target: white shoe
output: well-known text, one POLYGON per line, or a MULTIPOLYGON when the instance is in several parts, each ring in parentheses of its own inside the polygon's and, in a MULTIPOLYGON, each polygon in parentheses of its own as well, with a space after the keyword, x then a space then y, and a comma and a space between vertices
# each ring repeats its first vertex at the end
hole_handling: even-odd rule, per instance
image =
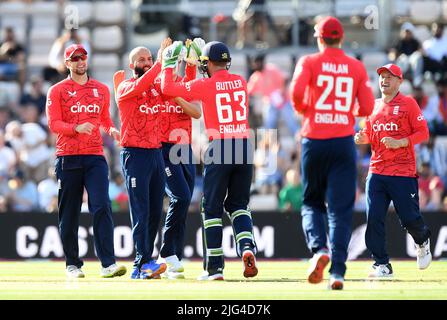
POLYGON ((316 252, 310 260, 310 264, 307 273, 307 278, 309 283, 315 284, 319 283, 323 280, 324 276, 324 270, 330 261, 330 259, 329 252, 325 249, 323 249, 316 252))
POLYGON ((111 278, 121 276, 125 274, 127 270, 126 271, 126 267, 122 265, 113 264, 105 268, 101 268, 101 277, 106 278, 111 278))
POLYGON ((167 272, 173 272, 180 273, 184 272, 184 267, 183 265, 176 255, 174 255, 164 258, 168 267, 167 272))
POLYGON ((432 260, 432 256, 430 250, 430 240, 428 239, 421 245, 415 244, 417 255, 417 267, 422 270, 427 268, 430 264, 432 260))
POLYGON ((379 264, 375 263, 374 265, 373 263, 372 269, 368 276, 368 278, 373 279, 388 279, 393 278, 393 272, 391 264, 379 264))
POLYGON ((336 274, 332 274, 330 275, 329 284, 329 289, 332 290, 342 290, 344 285, 344 278, 341 276, 336 274))
POLYGON ((66 268, 66 273, 67 277, 72 278, 84 278, 85 276, 82 270, 76 266, 74 265, 68 265, 66 268))
POLYGON ((223 273, 217 272, 219 273, 214 273, 211 275, 209 275, 208 271, 204 271, 197 279, 197 280, 202 281, 211 281, 220 280, 224 280, 223 273))
POLYGON ((167 279, 174 280, 181 279, 185 279, 184 273, 182 272, 180 272, 170 271, 169 270, 163 274, 167 279))

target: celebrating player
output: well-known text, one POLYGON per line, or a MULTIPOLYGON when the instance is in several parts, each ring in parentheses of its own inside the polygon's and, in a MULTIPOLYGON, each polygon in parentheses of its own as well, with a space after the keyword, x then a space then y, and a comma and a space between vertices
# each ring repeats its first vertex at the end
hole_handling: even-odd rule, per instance
POLYGON ((344 277, 346 270, 347 250, 351 235, 352 214, 355 198, 356 176, 356 153, 353 140, 355 120, 355 115, 366 116, 371 113, 374 103, 374 98, 365 68, 361 62, 346 55, 341 48, 344 31, 339 20, 330 16, 321 20, 315 27, 319 53, 301 57, 297 64, 290 88, 293 105, 297 111, 303 114, 301 163, 303 190, 302 224, 308 247, 313 254, 308 272, 308 282, 313 283, 321 283, 324 269, 331 259, 329 288, 335 290, 343 289, 344 277), (330 257, 326 242, 325 217, 327 213, 331 253, 330 257), (359 108, 353 108, 357 99, 359 108))
MULTIPOLYGON (((179 279, 184 278, 184 267, 181 262, 183 256, 186 220, 187 215, 193 192, 195 179, 195 165, 192 160, 191 137, 191 117, 198 119, 201 115, 201 109, 199 105, 187 101, 182 98, 162 95, 164 103, 160 130, 161 135, 163 159, 165 164, 166 182, 165 190, 170 200, 163 231, 162 243, 160 251, 160 261, 165 261, 168 267, 166 274, 169 279, 179 279)), ((188 53, 186 58, 187 64, 184 78, 176 73, 174 75, 174 82, 186 82, 196 78, 196 65, 193 60, 195 52, 205 45, 204 39, 197 38, 192 41, 187 39, 188 53)), ((157 90, 161 91, 161 76, 156 81, 157 90)))
POLYGON ((103 154, 103 143, 99 128, 101 127, 116 140, 120 139, 119 132, 114 126, 109 114, 110 94, 107 86, 87 76, 88 65, 87 60, 87 52, 82 45, 71 45, 65 51, 65 64, 71 74, 64 80, 49 88, 46 106, 49 127, 52 132, 57 134, 56 149, 56 175, 59 186, 58 202, 59 212, 59 226, 63 248, 66 258, 66 275, 73 278, 81 278, 85 276, 81 268, 83 264, 79 257, 78 236, 80 210, 85 187, 87 191, 89 210, 93 215, 93 225, 96 253, 102 264, 101 277, 123 276, 126 272, 126 268, 115 263, 113 236, 113 225, 111 205, 108 193, 108 166, 103 154))
POLYGON ((200 70, 209 77, 186 82, 173 82, 173 70, 178 62, 178 58, 183 47, 182 42, 175 42, 163 52, 162 88, 163 94, 182 97, 189 100, 198 100, 202 101, 204 120, 208 136, 211 141, 205 157, 203 210, 202 211, 204 238, 204 272, 198 280, 223 280, 224 262, 222 244, 222 216, 225 209, 229 214, 235 235, 238 255, 242 257, 244 268, 243 273, 245 277, 255 277, 258 272, 255 259, 255 244, 253 236, 251 214, 248 209, 250 185, 252 178, 252 158, 249 137, 247 89, 245 80, 241 77, 228 72, 231 60, 230 53, 226 45, 220 42, 215 41, 205 44, 200 57, 200 70))
POLYGON ((154 244, 161 218, 165 183, 164 164, 161 151, 161 144, 159 134, 159 112, 163 102, 159 93, 155 87, 154 82, 161 69, 161 51, 172 42, 167 37, 161 44, 156 63, 153 63, 152 56, 149 50, 144 47, 134 48, 129 55, 129 66, 133 73, 133 77, 120 83, 117 88, 116 98, 121 122, 121 144, 123 148, 120 155, 122 168, 129 197, 132 230, 136 251, 133 270, 131 275, 131 279, 147 279, 156 278, 166 270, 166 263, 158 263, 152 259, 154 244))
POLYGON ((355 135, 355 144, 371 144, 372 154, 368 176, 366 182, 367 212, 367 226, 365 238, 366 246, 370 250, 375 261, 369 276, 373 278, 383 278, 392 277, 393 272, 386 249, 385 238, 385 219, 391 200, 403 226, 413 238, 416 245, 417 257, 417 265, 419 269, 427 269, 432 259, 430 251, 430 232, 424 221, 419 209, 418 186, 414 145, 429 139, 429 133, 427 124, 415 100, 400 93, 399 88, 403 80, 401 68, 391 63, 377 69, 382 98, 376 100, 373 114, 366 119, 366 125, 364 129, 355 135))

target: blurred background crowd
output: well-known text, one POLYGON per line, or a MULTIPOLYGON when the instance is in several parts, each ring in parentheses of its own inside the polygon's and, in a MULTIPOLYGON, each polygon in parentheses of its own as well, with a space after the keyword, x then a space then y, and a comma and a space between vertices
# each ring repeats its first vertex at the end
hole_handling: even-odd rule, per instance
MULTIPOLYGON (((154 55, 162 39, 168 35, 177 40, 198 37, 226 42, 230 46, 232 55, 232 72, 246 76, 250 98, 250 124, 253 129, 269 129, 257 141, 254 161, 255 169, 250 207, 254 210, 299 211, 301 206, 301 188, 299 168, 300 119, 291 106, 287 88, 299 56, 317 51, 312 28, 319 17, 329 14, 337 16, 343 23, 345 30, 344 51, 363 61, 370 77, 376 97, 380 97, 375 69, 389 61, 398 64, 406 75, 400 91, 415 98, 429 124, 431 139, 417 147, 420 204, 423 211, 447 211, 447 30, 443 23, 447 22, 447 0, 371 0, 233 1, 157 0, 79 1, 0 1, 0 212, 57 212, 57 186, 54 174, 54 136, 49 132, 45 114, 46 93, 49 87, 67 76, 63 60, 63 49, 73 43, 81 43, 88 49, 90 75, 112 88, 113 73, 119 69, 127 69, 127 54, 133 46, 142 45, 149 47, 154 55)), ((104 134, 104 149, 110 168, 110 195, 114 212, 127 212, 127 197, 118 159, 119 147, 104 134)), ((364 186, 370 160, 370 148, 362 144, 358 149, 358 186, 356 210, 365 210, 364 186)), ((206 140, 202 132, 202 119, 194 122, 193 147, 197 157, 206 140)), ((191 210, 198 211, 202 190, 201 166, 199 163, 191 210)), ((110 110, 117 127, 119 123, 116 107, 112 99, 110 110)), ((362 118, 356 126, 362 128, 362 118)))

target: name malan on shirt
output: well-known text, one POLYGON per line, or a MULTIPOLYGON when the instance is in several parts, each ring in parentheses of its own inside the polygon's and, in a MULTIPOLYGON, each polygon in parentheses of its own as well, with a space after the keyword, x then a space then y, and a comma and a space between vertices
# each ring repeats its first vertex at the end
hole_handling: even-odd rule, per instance
POLYGON ((327 72, 337 74, 349 74, 349 69, 347 64, 338 64, 326 62, 323 62, 322 65, 322 72, 327 72))

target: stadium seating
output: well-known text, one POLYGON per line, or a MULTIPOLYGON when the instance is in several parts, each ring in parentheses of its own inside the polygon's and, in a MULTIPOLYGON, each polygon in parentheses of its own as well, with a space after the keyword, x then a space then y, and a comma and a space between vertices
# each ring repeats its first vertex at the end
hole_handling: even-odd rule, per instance
POLYGON ((410 5, 410 16, 412 21, 416 23, 430 23, 437 20, 440 16, 441 10, 441 3, 438 1, 413 1, 410 5))
POLYGON ((16 35, 16 39, 21 43, 26 43, 27 23, 27 14, 28 10, 25 4, 21 2, 4 2, 0 4, 0 25, 3 30, 6 27, 13 27, 16 35))
POLYGON ((123 24, 125 20, 125 16, 126 8, 123 1, 98 1, 94 3, 94 19, 96 23, 103 24, 112 25, 110 24, 118 25, 123 24))
POLYGON ((97 27, 93 29, 92 43, 94 50, 103 51, 115 51, 119 50, 123 46, 124 40, 121 28, 117 26, 108 26, 104 27, 97 27))
POLYGON ((65 16, 71 14, 77 14, 79 21, 78 19, 79 26, 82 26, 87 24, 91 21, 93 20, 93 5, 91 2, 85 1, 72 1, 67 3, 64 7, 64 11, 62 12, 65 16), (76 13, 71 7, 69 6, 72 6, 76 7, 76 13))

